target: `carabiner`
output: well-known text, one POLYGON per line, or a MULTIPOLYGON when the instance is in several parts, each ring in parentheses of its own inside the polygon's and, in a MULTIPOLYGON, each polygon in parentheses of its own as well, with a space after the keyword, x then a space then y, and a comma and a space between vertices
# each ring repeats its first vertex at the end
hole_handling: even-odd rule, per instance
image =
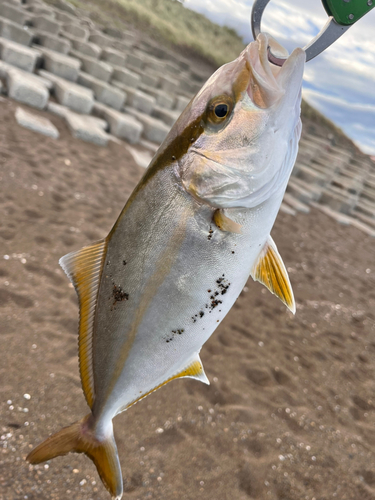
MULTIPOLYGON (((341 8, 339 12, 332 7, 337 3, 333 0, 322 0, 324 8, 330 16, 327 22, 323 28, 313 40, 309 44, 304 47, 306 54, 306 62, 312 59, 322 52, 346 32, 356 21, 370 10, 375 7, 375 3, 370 0, 366 2, 366 8, 363 8, 361 13, 349 14, 343 13, 341 8), (346 24, 341 24, 335 20, 337 19, 342 23, 346 24), (337 14, 341 13, 341 17, 337 14)), ((255 39, 261 31, 261 21, 263 13, 270 0, 255 0, 253 6, 251 14, 251 25, 252 33, 255 39)), ((269 47, 269 60, 274 64, 280 66, 285 62, 285 58, 273 54, 269 47)))

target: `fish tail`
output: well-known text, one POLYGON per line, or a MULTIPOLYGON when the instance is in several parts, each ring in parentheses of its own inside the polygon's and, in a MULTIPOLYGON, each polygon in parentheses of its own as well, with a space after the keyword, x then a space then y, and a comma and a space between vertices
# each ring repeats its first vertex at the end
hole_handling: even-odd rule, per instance
POLYGON ((62 429, 48 438, 30 452, 26 460, 32 464, 37 464, 71 452, 84 453, 94 462, 100 477, 103 483, 115 500, 120 500, 123 493, 123 486, 122 475, 112 425, 109 435, 100 440, 96 435, 94 431, 91 427, 92 415, 90 414, 69 426, 62 429))

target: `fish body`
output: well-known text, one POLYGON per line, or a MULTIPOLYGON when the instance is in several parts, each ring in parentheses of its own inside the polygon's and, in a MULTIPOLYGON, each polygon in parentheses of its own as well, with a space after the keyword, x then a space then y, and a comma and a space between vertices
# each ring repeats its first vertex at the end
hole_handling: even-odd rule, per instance
POLYGON ((80 302, 80 367, 83 389, 91 412, 84 419, 52 436, 30 453, 28 460, 37 463, 71 451, 84 452, 93 460, 104 483, 114 498, 122 497, 122 477, 113 433, 112 418, 169 381, 181 377, 192 377, 209 384, 199 357, 201 348, 229 311, 250 275, 264 284, 294 310, 294 301, 287 273, 270 234, 295 160, 300 134, 300 93, 305 55, 301 49, 296 49, 281 69, 269 65, 266 48, 272 41, 262 33, 236 60, 222 67, 210 78, 181 115, 130 198, 107 238, 61 259, 61 265, 76 287, 80 302))

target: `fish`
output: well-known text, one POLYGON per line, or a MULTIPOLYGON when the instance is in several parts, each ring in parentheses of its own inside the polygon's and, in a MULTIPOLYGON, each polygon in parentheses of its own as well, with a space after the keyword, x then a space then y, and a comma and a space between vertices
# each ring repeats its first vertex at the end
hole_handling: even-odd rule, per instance
POLYGON ((202 347, 230 310, 250 276, 263 284, 295 313, 295 302, 287 271, 270 233, 278 213, 297 153, 301 131, 300 108, 305 52, 298 47, 290 54, 281 68, 271 64, 268 59, 268 47, 276 43, 269 35, 262 33, 235 60, 220 67, 207 81, 179 117, 128 200, 113 227, 106 238, 60 259, 61 266, 75 287, 79 300, 79 359, 82 388, 90 410, 86 416, 48 438, 29 453, 26 460, 35 464, 72 452, 84 453, 94 462, 103 483, 113 498, 120 500, 123 493, 122 473, 113 432, 113 418, 172 380, 188 377, 209 384, 199 354, 202 347))

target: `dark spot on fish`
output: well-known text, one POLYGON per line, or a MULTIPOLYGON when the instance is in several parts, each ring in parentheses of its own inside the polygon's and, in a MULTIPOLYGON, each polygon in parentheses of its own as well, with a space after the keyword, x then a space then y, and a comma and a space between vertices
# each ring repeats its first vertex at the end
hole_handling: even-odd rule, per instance
POLYGON ((209 292, 207 293, 211 293, 211 289, 207 290, 209 292))
POLYGON ((192 317, 193 323, 195 323, 197 321, 195 317, 192 317))
POLYGON ((216 321, 219 322, 219 320, 216 321))
POLYGON ((127 264, 127 263, 124 259, 122 262, 124 266, 127 264))
POLYGON ((209 232, 208 236, 208 240, 211 240, 212 236, 214 231, 213 232, 211 225, 209 230, 208 234, 209 232))
POLYGON ((232 254, 235 254, 235 251, 232 251, 232 254))
POLYGON ((122 287, 114 284, 112 294, 115 301, 114 303, 126 300, 128 300, 129 296, 129 294, 123 291, 122 287))
POLYGON ((224 295, 227 291, 227 289, 223 289, 221 292, 221 295, 224 295))
POLYGON ((204 316, 204 312, 202 311, 200 311, 199 314, 201 318, 204 316))

